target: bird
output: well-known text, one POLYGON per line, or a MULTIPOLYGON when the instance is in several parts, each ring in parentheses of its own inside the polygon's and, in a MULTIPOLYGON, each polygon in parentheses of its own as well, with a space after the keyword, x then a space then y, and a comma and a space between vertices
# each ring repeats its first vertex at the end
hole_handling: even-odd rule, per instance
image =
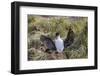
POLYGON ((43 35, 40 36, 40 40, 44 45, 45 46, 47 51, 51 50, 55 50, 59 53, 63 52, 65 48, 66 48, 71 45, 74 41, 75 35, 74 31, 70 28, 68 29, 68 33, 65 39, 64 40, 60 37, 60 33, 58 32, 54 35, 56 36, 55 40, 52 40, 50 37, 43 35))
POLYGON ((59 52, 59 53, 63 51, 64 47, 64 43, 60 36, 60 35, 57 31, 56 35, 56 39, 54 41, 56 48, 57 52, 59 52))

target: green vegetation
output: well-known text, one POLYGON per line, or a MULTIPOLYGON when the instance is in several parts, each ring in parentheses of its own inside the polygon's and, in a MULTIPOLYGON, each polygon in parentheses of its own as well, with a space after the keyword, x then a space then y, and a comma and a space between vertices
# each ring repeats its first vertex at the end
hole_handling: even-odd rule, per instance
POLYGON ((88 28, 87 24, 88 18, 86 17, 75 17, 71 16, 73 17, 56 16, 40 16, 28 15, 28 60, 42 60, 59 59, 66 59, 87 58, 88 56, 88 28), (73 44, 67 48, 66 48, 62 54, 56 54, 53 52, 49 54, 46 51, 45 53, 45 48, 42 46, 41 45, 40 36, 43 35, 49 36, 49 37, 53 39, 55 38, 55 34, 56 32, 60 32, 61 38, 64 39, 67 37, 67 33, 68 33, 69 26, 71 26, 73 31, 74 31, 75 35, 75 39, 73 44))

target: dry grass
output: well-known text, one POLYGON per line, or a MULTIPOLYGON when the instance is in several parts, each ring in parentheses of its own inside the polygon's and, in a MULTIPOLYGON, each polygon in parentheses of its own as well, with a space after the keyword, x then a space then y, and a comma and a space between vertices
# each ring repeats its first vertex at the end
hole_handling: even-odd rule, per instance
POLYGON ((29 15, 28 18, 28 60, 47 60, 64 59, 72 59, 87 58, 88 56, 88 45, 87 47, 88 43, 87 42, 88 39, 87 30, 88 32, 87 27, 87 19, 88 21, 87 17, 73 17, 75 18, 71 17, 54 17, 46 16, 48 17, 41 16, 37 16, 29 15), (46 49, 42 44, 40 40, 40 36, 43 35, 49 36, 52 39, 54 39, 55 35, 55 33, 59 31, 61 36, 63 39, 66 38, 68 31, 69 30, 67 30, 70 25, 72 27, 75 34, 75 40, 73 44, 69 47, 64 49, 64 52, 60 54, 56 54, 54 50, 51 50, 51 53, 49 53, 45 52, 46 49))

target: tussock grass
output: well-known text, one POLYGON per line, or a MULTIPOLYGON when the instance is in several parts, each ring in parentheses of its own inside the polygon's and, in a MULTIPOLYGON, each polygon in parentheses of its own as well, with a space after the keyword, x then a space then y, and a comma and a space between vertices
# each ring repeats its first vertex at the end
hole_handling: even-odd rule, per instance
POLYGON ((67 59, 75 59, 84 58, 88 58, 88 33, 87 35, 88 31, 88 27, 87 23, 88 18, 86 17, 69 17, 47 16, 40 16, 28 15, 28 60, 50 60, 50 56, 52 60, 53 59, 62 59, 66 58, 67 59), (65 48, 63 53, 57 57, 57 56, 56 52, 54 55, 54 51, 50 54, 46 53, 45 50, 46 49, 43 45, 40 40, 40 36, 43 35, 49 36, 52 40, 53 39, 55 38, 55 34, 56 32, 60 32, 61 38, 64 39, 67 37, 68 30, 69 26, 71 26, 75 34, 75 36, 74 43, 72 45, 67 48, 65 48), (41 49, 42 47, 42 51, 41 49))

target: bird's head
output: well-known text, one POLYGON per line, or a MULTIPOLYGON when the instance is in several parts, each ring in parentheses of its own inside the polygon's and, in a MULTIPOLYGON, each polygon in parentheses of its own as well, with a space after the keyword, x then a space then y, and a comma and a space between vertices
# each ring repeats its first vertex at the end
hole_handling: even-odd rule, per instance
POLYGON ((58 32, 55 34, 56 38, 59 38, 60 37, 60 33, 58 32))

